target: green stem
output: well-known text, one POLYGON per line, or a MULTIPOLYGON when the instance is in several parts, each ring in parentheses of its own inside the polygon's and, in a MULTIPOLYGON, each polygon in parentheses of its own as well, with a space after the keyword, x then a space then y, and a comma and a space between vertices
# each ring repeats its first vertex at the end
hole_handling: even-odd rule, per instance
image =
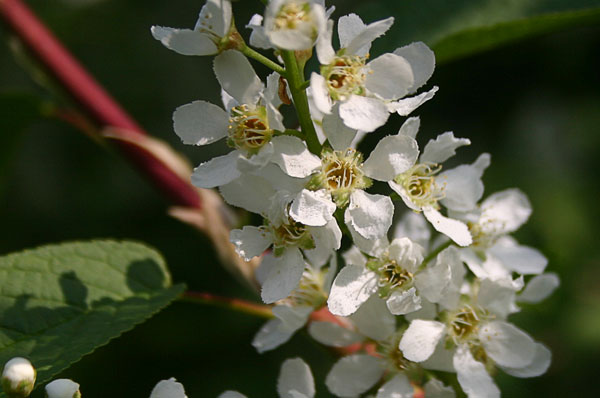
POLYGON ((419 269, 424 269, 428 262, 429 262, 436 257, 439 253, 453 244, 453 240, 448 240, 448 241, 442 244, 436 248, 426 257, 425 258, 419 267, 419 269))
POLYGON ((179 300, 193 303, 217 306, 267 319, 273 318, 273 315, 270 306, 262 305, 239 299, 217 296, 210 293, 200 292, 186 291, 180 298, 179 300))
POLYGON ((321 148, 310 113, 307 96, 304 88, 305 82, 303 71, 303 67, 298 64, 294 51, 286 51, 281 51, 281 55, 284 61, 287 73, 287 79, 289 87, 294 103, 298 119, 307 144, 308 149, 314 154, 320 155, 321 148))
POLYGON ((261 54, 246 45, 242 45, 239 51, 248 57, 253 59, 261 63, 276 72, 285 77, 287 73, 285 69, 282 66, 261 54))

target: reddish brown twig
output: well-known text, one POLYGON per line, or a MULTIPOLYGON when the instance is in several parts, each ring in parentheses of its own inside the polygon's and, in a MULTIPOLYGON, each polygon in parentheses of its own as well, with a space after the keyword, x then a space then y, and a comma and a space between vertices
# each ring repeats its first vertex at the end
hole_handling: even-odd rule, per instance
POLYGON ((152 154, 144 150, 143 146, 130 144, 132 141, 139 140, 146 136, 145 132, 86 71, 21 0, 0 0, 0 16, 31 53, 43 66, 49 75, 56 79, 98 126, 100 131, 106 128, 114 128, 120 139, 116 144, 130 161, 162 192, 176 205, 195 208, 201 208, 201 200, 195 188, 152 154))

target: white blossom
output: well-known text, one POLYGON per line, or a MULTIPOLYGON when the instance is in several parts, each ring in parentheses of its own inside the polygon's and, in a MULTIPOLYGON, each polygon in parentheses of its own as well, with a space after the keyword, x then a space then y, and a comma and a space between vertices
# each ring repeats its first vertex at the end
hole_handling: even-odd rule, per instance
POLYGON ((182 55, 210 55, 215 54, 220 51, 224 40, 226 40, 232 28, 232 17, 231 2, 228 0, 207 0, 200 13, 194 29, 181 29, 158 26, 153 26, 151 30, 153 37, 158 40, 166 47, 182 55))

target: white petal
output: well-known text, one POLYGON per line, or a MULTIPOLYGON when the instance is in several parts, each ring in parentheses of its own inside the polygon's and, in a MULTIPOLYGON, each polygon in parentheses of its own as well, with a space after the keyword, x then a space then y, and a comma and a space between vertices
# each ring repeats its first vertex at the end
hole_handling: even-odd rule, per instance
MULTIPOLYGON (((185 394, 184 388, 182 384, 177 382, 175 378, 171 378, 167 380, 163 380, 156 384, 151 393, 149 398, 187 398, 185 394)), ((70 394, 73 396, 75 391, 70 394)), ((70 396, 65 394, 65 397, 70 396)), ((77 384, 77 389, 79 386, 77 384)))
POLYGON ((545 373, 550 365, 552 356, 550 350, 542 344, 536 342, 536 349, 533 361, 528 365, 524 367, 515 369, 513 368, 501 367, 503 371, 510 375, 522 378, 536 377, 545 373))
POLYGON ((419 152, 417 143, 413 138, 399 134, 400 135, 388 136, 381 139, 368 158, 364 163, 363 168, 364 173, 368 176, 379 181, 388 181, 392 180, 398 175, 405 172, 413 166, 418 158, 419 152))
POLYGON ((429 302, 436 303, 442 299, 444 291, 450 282, 451 276, 451 271, 448 263, 438 262, 433 266, 429 266, 415 276, 415 285, 419 290, 419 294, 426 298, 429 302))
POLYGON ((187 29, 179 29, 157 26, 152 26, 151 31, 154 38, 162 43, 166 47, 182 55, 209 55, 217 53, 217 48, 214 42, 205 34, 198 31, 187 29))
POLYGON ((388 196, 373 194, 369 194, 361 190, 355 190, 350 197, 350 203, 345 212, 345 219, 347 224, 350 223, 355 230, 362 236, 367 239, 377 239, 385 236, 392 222, 394 209, 392 201, 388 196))
POLYGON ((367 71, 367 75, 365 81, 365 87, 377 96, 387 100, 395 100, 404 97, 412 86, 414 81, 412 70, 409 63, 402 57, 391 53, 387 53, 378 57, 366 65, 367 71))
POLYGON ((314 308, 312 306, 304 305, 297 305, 293 306, 287 305, 277 305, 272 308, 273 315, 282 321, 283 325, 289 329, 293 330, 297 330, 304 326, 308 320, 309 316, 313 312, 314 308))
POLYGON ((322 126, 323 132, 334 150, 338 150, 343 151, 350 147, 356 135, 357 131, 346 126, 343 122, 339 115, 339 104, 336 104, 331 115, 323 115, 322 126))
POLYGON ((334 280, 327 303, 330 312, 335 315, 347 316, 355 312, 377 289, 377 284, 378 278, 376 274, 361 266, 353 265, 346 265, 339 273, 334 280))
POLYGON ((323 34, 318 37, 316 44, 316 49, 318 60, 321 65, 327 65, 332 62, 335 57, 335 52, 332 46, 333 24, 333 20, 328 20, 327 23, 326 29, 323 34))
POLYGON ((411 117, 406 119, 406 120, 401 127, 398 133, 398 134, 403 135, 405 135, 414 139, 415 139, 419 129, 420 125, 420 121, 419 117, 411 117))
POLYGON ((509 270, 525 275, 530 274, 541 274, 545 269, 548 263, 547 259, 539 250, 526 246, 518 245, 514 240, 509 237, 504 237, 496 242, 496 244, 487 251, 501 261, 504 266, 509 270))
POLYGON ((226 391, 224 392, 217 397, 219 398, 246 398, 248 397, 236 391, 226 391))
MULTIPOLYGON (((262 95, 265 102, 271 104, 273 108, 277 109, 282 103, 279 96, 280 80, 281 76, 276 72, 273 72, 267 76, 267 86, 262 95)), ((279 130, 283 130, 285 127, 278 127, 272 126, 270 127, 279 130)))
POLYGON ((315 397, 315 390, 314 379, 309 367, 302 359, 298 358, 288 359, 282 364, 277 384, 277 389, 278 393, 281 398, 294 398, 294 394, 290 394, 290 391, 295 391, 300 393, 309 398, 315 397))
POLYGON ((455 138, 453 132, 447 132, 440 134, 434 141, 433 139, 428 142, 420 158, 420 162, 431 162, 437 164, 439 164, 456 154, 456 149, 462 146, 470 145, 470 140, 465 138, 455 138))
POLYGON ((400 220, 396 225, 393 233, 393 237, 396 238, 408 237, 412 241, 424 248, 428 248, 431 235, 429 225, 422 214, 411 211, 406 211, 402 216, 400 220))
POLYGON ((326 190, 322 189, 317 191, 310 191, 304 188, 298 195, 292 203, 289 214, 296 221, 309 226, 324 226, 331 220, 336 209, 336 204, 332 201, 330 193, 326 190))
POLYGON ((294 330, 284 327, 280 319, 271 319, 264 324, 254 337, 251 344, 260 354, 274 349, 289 341, 295 332, 294 330))
POLYGON ((288 297, 293 290, 297 288, 302 276, 304 270, 305 264, 299 249, 288 248, 281 256, 275 258, 276 266, 271 269, 262 287, 261 296, 265 303, 269 304, 288 297))
POLYGON ((298 138, 293 136, 277 136, 271 140, 274 150, 272 161, 278 165, 288 175, 292 177, 302 178, 310 175, 316 171, 321 165, 321 159, 309 152, 304 142, 298 138))
POLYGON ((515 303, 516 299, 516 293, 522 286, 520 282, 523 279, 518 279, 514 281, 510 278, 493 280, 487 279, 482 279, 478 296, 478 303, 485 308, 495 314, 503 318, 504 318, 509 314, 518 311, 518 308, 515 303))
POLYGON ((394 54, 401 56, 409 62, 414 75, 414 83, 410 90, 412 93, 422 86, 423 86, 432 75, 435 67, 435 55, 429 48, 429 47, 422 42, 413 42, 413 43, 395 50, 394 54))
POLYGON ((391 243, 388 250, 389 258, 410 272, 416 272, 423 260, 424 249, 418 244, 413 242, 408 238, 404 237, 394 239, 391 243))
POLYGON ((272 238, 271 234, 267 233, 264 229, 252 226, 244 226, 243 229, 235 229, 230 232, 230 240, 234 245, 238 254, 246 261, 248 261, 254 257, 262 254, 272 243, 272 238))
POLYGON ((362 337, 356 333, 335 323, 329 322, 311 322, 308 329, 310 335, 318 342, 327 346, 338 347, 343 347, 362 341, 362 337))
POLYGON ((384 125, 389 117, 389 113, 384 103, 379 99, 364 97, 356 95, 351 95, 349 99, 341 104, 339 110, 340 117, 343 119, 346 126, 357 130, 361 130, 367 132, 371 132, 384 125))
POLYGON ((398 315, 403 315, 411 313, 421 309, 421 298, 416 295, 416 290, 413 286, 409 289, 404 291, 394 291, 386 301, 387 306, 391 314, 398 315))
POLYGON ((473 165, 461 165, 457 167, 440 174, 436 179, 437 183, 445 184, 445 197, 440 201, 444 206, 452 210, 465 212, 476 208, 477 203, 481 198, 484 191, 484 187, 481 179, 483 171, 489 164, 489 154, 482 154, 473 165))
POLYGON ((195 168, 191 177, 191 181, 194 186, 201 188, 212 188, 228 184, 242 175, 237 166, 237 161, 240 156, 239 151, 233 151, 228 154, 214 158, 209 161, 201 164, 195 168))
POLYGON ((263 16, 258 14, 254 14, 248 23, 245 27, 252 30, 249 41, 253 47, 257 47, 263 49, 268 49, 272 48, 271 44, 268 38, 265 33, 264 28, 262 25, 263 16))
POLYGON ((472 237, 466 224, 460 221, 445 217, 438 211, 430 207, 423 209, 423 213, 427 219, 437 231, 442 233, 449 237, 460 246, 469 246, 472 242, 472 237))
POLYGON ((556 288, 560 285, 560 281, 558 275, 554 273, 544 273, 546 274, 537 275, 528 282, 524 290, 518 297, 518 301, 535 304, 542 301, 551 295, 556 288))
POLYGON ((235 50, 229 50, 221 53, 214 60, 214 71, 221 87, 241 104, 253 105, 257 103, 264 86, 252 67, 246 56, 235 50))
POLYGON ((362 253, 356 246, 352 246, 352 247, 342 254, 342 259, 343 258, 346 265, 351 265, 349 264, 355 265, 366 266, 367 259, 362 253))
POLYGON ((327 376, 326 380, 326 384, 330 392, 340 397, 354 397, 369 390, 380 378, 383 374, 383 370, 377 358, 369 355, 350 355, 342 358, 335 364, 327 376))
POLYGON ((340 17, 338 21, 338 34, 341 48, 346 48, 354 38, 362 32, 366 27, 366 26, 362 20, 358 15, 352 13, 345 16, 340 17))
POLYGON ((402 352, 405 358, 415 362, 420 362, 424 361, 430 357, 434 351, 438 343, 445 335, 446 329, 444 324, 436 321, 424 320, 413 320, 406 331, 405 331, 399 344, 399 348, 402 352))
POLYGON ((310 87, 313 101, 315 105, 318 110, 325 114, 330 114, 332 106, 332 101, 329 94, 325 78, 319 74, 312 72, 310 79, 310 87))
POLYGON ((185 144, 200 145, 205 145, 216 141, 228 135, 228 124, 229 116, 224 110, 217 106, 208 102, 202 101, 196 101, 179 107, 173 113, 174 130, 185 144))
POLYGON ((325 264, 329 259, 341 246, 342 233, 335 218, 327 222, 326 226, 320 227, 307 227, 315 243, 315 249, 304 250, 304 253, 312 265, 319 267, 325 264))
POLYGON ((414 389, 410 383, 406 375, 400 373, 395 376, 384 384, 377 392, 376 398, 413 398, 414 394, 414 389))
POLYGON ((228 204, 239 207, 258 214, 265 214, 269 208, 269 200, 276 192, 269 183, 264 179, 260 177, 251 175, 245 175, 219 188, 219 190, 228 204))
POLYGON ((374 294, 353 314, 350 317, 357 330, 363 335, 378 341, 384 340, 391 336, 396 330, 396 324, 395 317, 391 314, 387 308, 385 301, 374 294))
POLYGON ((473 357, 467 345, 459 346, 454 356, 453 363, 457 372, 458 380, 462 388, 469 398, 500 398, 500 392, 493 380, 487 372, 483 363, 476 361, 473 357))
POLYGON ((199 30, 203 28, 212 31, 220 37, 222 37, 230 30, 232 19, 232 11, 231 2, 228 0, 207 0, 205 5, 202 8, 196 23, 195 29, 199 30))
POLYGON ((443 295, 438 304, 447 309, 453 309, 458 306, 461 292, 461 288, 464 283, 464 279, 466 272, 466 270, 461 260, 459 251, 456 247, 450 246, 442 251, 437 257, 436 262, 440 264, 447 264, 450 266, 451 274, 451 280, 444 292, 443 295))
POLYGON ((498 234, 510 233, 516 231, 521 225, 525 223, 531 214, 532 209, 528 199, 519 189, 508 189, 503 191, 493 194, 483 201, 481 208, 482 214, 479 222, 482 227, 490 226, 491 232, 498 234))
POLYGON ((439 88, 435 85, 431 90, 427 91, 415 96, 406 98, 396 101, 387 104, 389 112, 395 112, 402 116, 407 116, 423 104, 433 98, 435 94, 439 88))
POLYGON ((528 365, 532 363, 535 353, 536 348, 535 343, 530 336, 510 323, 499 321, 493 321, 487 323, 482 326, 478 334, 480 340, 488 356, 495 361, 498 365, 513 368, 520 368, 528 365))
POLYGON ((445 348, 445 340, 441 338, 433 353, 426 361, 419 363, 424 369, 433 370, 456 373, 453 363, 453 358, 455 353, 455 349, 449 350, 445 348))
POLYGON ((255 174, 270 182, 272 187, 278 191, 287 191, 294 194, 294 196, 304 188, 310 179, 309 177, 301 178, 292 177, 285 173, 280 166, 274 163, 269 163, 257 172, 255 174))
POLYGON ((389 18, 371 23, 350 41, 346 47, 346 53, 349 54, 364 55, 369 51, 372 41, 381 36, 391 27, 394 21, 394 17, 389 17, 389 18))
POLYGON ((367 254, 372 256, 377 257, 385 252, 389 246, 389 242, 386 236, 380 238, 370 239, 365 238, 357 232, 352 224, 348 214, 346 211, 344 221, 351 235, 354 244, 363 252, 367 254))
POLYGON ((452 387, 446 386, 440 381, 436 379, 431 379, 425 384, 424 389, 425 393, 425 397, 430 398, 455 398, 455 393, 452 387))

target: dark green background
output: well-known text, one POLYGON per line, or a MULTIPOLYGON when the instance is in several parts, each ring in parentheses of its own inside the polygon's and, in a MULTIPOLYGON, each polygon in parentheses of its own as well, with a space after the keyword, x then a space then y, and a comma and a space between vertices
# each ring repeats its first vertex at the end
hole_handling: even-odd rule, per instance
MULTIPOLYGON (((535 210, 528 224, 517 233, 520 242, 540 248, 550 259, 548 270, 560 274, 562 287, 544 304, 525 308, 511 320, 553 349, 553 365, 545 376, 533 379, 497 378, 505 397, 600 396, 597 378, 600 353, 600 248, 598 244, 600 130, 600 25, 591 23, 574 26, 439 65, 430 83, 441 87, 435 98, 415 112, 423 118, 419 142, 451 129, 457 136, 470 138, 474 144, 460 153, 459 161, 473 161, 482 150, 492 154, 492 165, 485 174, 486 194, 516 185, 528 195, 535 210)), ((58 121, 34 118, 34 98, 49 98, 15 62, 5 45, 0 47, 0 254, 53 242, 107 237, 135 239, 153 245, 167 257, 175 282, 186 282, 191 289, 255 300, 220 267, 207 240, 166 214, 167 203, 116 153, 104 150, 78 131, 58 121)), ((84 397, 148 396, 156 381, 173 376, 185 384, 189 397, 215 397, 225 389, 236 389, 254 398, 275 396, 276 379, 282 359, 299 355, 308 361, 317 377, 319 398, 329 396, 322 383, 334 357, 301 334, 277 351, 258 356, 249 343, 263 321, 250 316, 177 302, 151 320, 80 361, 61 375, 81 382, 84 397)), ((201 148, 184 147, 172 131, 171 113, 178 106, 200 98, 218 103, 219 86, 211 71, 211 57, 185 57, 171 52, 150 37, 151 24, 192 28, 202 1, 108 0, 81 8, 56 0, 38 0, 28 2, 83 64, 147 130, 189 156, 194 165, 226 150, 223 143, 201 148)), ((371 51, 374 56, 417 39, 435 40, 435 23, 419 13, 418 1, 406 2, 416 19, 404 18, 371 51)), ((234 10, 240 31, 252 13, 262 11, 259 1, 237 1, 234 10)), ((389 16, 378 12, 393 9, 396 0, 374 2, 366 9, 365 20, 370 21, 389 16)), ((337 0, 336 18, 358 8, 358 2, 337 0)), ((461 15, 468 2, 452 0, 441 13, 461 15)), ((402 119, 394 116, 389 125, 376 134, 395 133, 402 119)))

